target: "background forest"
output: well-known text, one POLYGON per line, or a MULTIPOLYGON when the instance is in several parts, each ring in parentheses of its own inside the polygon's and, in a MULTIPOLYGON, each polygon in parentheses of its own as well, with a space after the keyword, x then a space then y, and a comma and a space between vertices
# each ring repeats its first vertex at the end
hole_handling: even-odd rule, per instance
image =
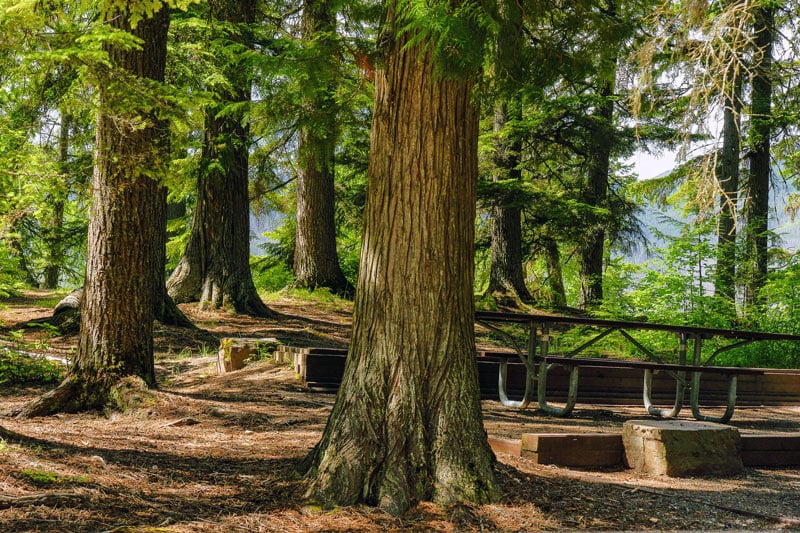
MULTIPOLYGON (((775 219, 792 219, 800 203, 793 193, 800 173, 800 52, 796 36, 800 7, 796 1, 611 0, 538 3, 488 2, 475 12, 497 36, 483 52, 483 73, 474 94, 481 107, 479 204, 475 248, 475 291, 481 308, 535 308, 668 323, 800 333, 800 258, 776 229, 775 219), (633 156, 645 153, 676 158, 671 171, 645 181, 633 170, 633 156)), ((384 12, 381 2, 328 0, 237 2, 225 0, 174 4, 170 22, 164 83, 110 87, 108 46, 136 49, 142 42, 101 22, 93 3, 76 0, 41 3, 2 0, 0 18, 0 297, 31 287, 71 290, 84 283, 92 176, 96 163, 97 116, 103 106, 98 89, 118 91, 117 105, 146 111, 169 125, 168 207, 166 285, 172 300, 262 316, 270 312, 257 295, 286 289, 324 291, 350 299, 356 280, 366 190, 374 75, 383 42, 378 29, 384 12)), ((798 366, 800 354, 776 345, 768 350, 735 352, 751 366, 798 366)), ((468 50, 471 36, 464 28, 445 27, 459 38, 468 50)), ((436 21, 434 9, 418 16, 436 21)))

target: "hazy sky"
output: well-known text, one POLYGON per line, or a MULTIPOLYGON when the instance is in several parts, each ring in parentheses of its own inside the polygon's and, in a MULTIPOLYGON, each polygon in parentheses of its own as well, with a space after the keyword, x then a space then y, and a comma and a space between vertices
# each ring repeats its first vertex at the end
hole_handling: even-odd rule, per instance
POLYGON ((638 175, 640 180, 644 180, 653 178, 671 169, 675 165, 674 153, 670 152, 666 152, 659 156, 655 156, 642 152, 638 152, 628 161, 634 165, 634 170, 638 175))

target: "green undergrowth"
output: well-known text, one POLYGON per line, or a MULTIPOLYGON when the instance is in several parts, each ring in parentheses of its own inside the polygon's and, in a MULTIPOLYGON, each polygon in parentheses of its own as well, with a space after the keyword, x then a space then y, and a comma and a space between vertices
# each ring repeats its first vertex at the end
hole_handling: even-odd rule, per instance
POLYGON ((31 301, 30 306, 32 307, 53 308, 66 296, 71 292, 70 290, 60 289, 41 296, 31 301))
POLYGON ((327 288, 320 288, 313 290, 294 288, 286 288, 278 292, 269 293, 263 296, 268 305, 271 301, 276 301, 287 298, 294 301, 299 305, 308 304, 313 305, 317 308, 324 311, 349 311, 351 307, 352 301, 345 299, 334 294, 327 288))
POLYGON ((0 385, 7 385, 37 383, 49 383, 61 381, 65 368, 62 363, 50 360, 38 355, 26 353, 0 346, 0 385))

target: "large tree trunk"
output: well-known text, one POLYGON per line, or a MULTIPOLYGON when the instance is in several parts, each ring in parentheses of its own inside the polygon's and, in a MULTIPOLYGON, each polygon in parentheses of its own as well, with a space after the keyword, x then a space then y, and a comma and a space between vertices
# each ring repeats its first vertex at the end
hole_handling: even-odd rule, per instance
POLYGON ((152 387, 156 386, 152 337, 157 295, 162 294, 165 238, 165 196, 161 178, 165 172, 169 136, 168 125, 148 109, 130 109, 130 85, 141 85, 142 78, 163 82, 169 21, 169 11, 163 4, 160 10, 131 29, 127 12, 108 13, 108 24, 127 31, 142 39, 142 50, 124 50, 111 46, 108 51, 114 68, 99 89, 100 108, 97 124, 92 216, 89 225, 85 290, 81 310, 81 323, 78 351, 67 376, 59 387, 24 408, 20 416, 39 416, 58 411, 73 411, 103 407, 109 401, 111 391, 124 378, 133 377, 152 387))
POLYGON ((327 287, 337 294, 349 297, 353 295, 353 288, 342 272, 337 254, 334 212, 334 151, 338 137, 335 75, 336 65, 335 14, 331 0, 306 0, 303 7, 302 26, 304 40, 313 44, 319 55, 314 62, 326 60, 328 64, 321 68, 315 68, 308 74, 313 77, 308 82, 310 94, 304 101, 302 123, 298 138, 299 164, 297 182, 296 239, 293 265, 295 286, 311 289, 327 287))
MULTIPOLYGON (((242 107, 225 109, 226 105, 248 103, 251 96, 251 72, 244 61, 240 64, 229 65, 225 72, 233 88, 220 95, 222 103, 206 110, 204 139, 198 182, 198 195, 189 242, 182 258, 167 282, 168 293, 176 303, 198 301, 203 308, 233 307, 237 312, 257 316, 270 316, 274 314, 259 297, 254 285, 249 263, 250 251, 249 199, 248 194, 249 126, 242 107)), ((247 46, 253 39, 243 25, 252 23, 255 15, 255 1, 237 2, 226 1, 211 3, 213 15, 218 19, 242 25, 235 40, 247 46)))
POLYGON ((760 291, 766 282, 768 265, 768 233, 769 191, 771 171, 770 150, 771 144, 772 56, 774 37, 773 7, 765 6, 755 8, 754 27, 754 40, 755 46, 752 85, 750 144, 748 185, 749 199, 747 203, 747 242, 749 269, 745 289, 745 307, 751 307, 760 303, 760 291))
POLYGON ((419 45, 407 46, 407 36, 387 43, 385 66, 377 71, 367 205, 354 312, 353 333, 342 384, 321 441, 310 456, 312 481, 308 496, 326 506, 362 502, 375 505, 397 515, 418 500, 432 500, 444 505, 464 501, 485 502, 499 495, 493 472, 494 459, 482 423, 474 343, 473 250, 477 160, 477 111, 471 100, 472 84, 464 79, 443 80, 435 76, 432 61, 419 45))
POLYGON ((720 161, 718 165, 718 181, 720 188, 717 254, 715 282, 715 296, 728 300, 731 304, 735 304, 736 290, 736 223, 739 183, 739 160, 741 144, 740 125, 741 99, 742 82, 739 74, 732 72, 733 79, 730 85, 729 93, 724 96, 723 141, 720 161))
MULTIPOLYGON (((525 283, 522 260, 522 238, 521 209, 513 203, 513 198, 499 200, 492 209, 491 244, 491 261, 490 278, 487 293, 506 303, 515 303, 519 300, 524 303, 532 303, 532 298, 525 283)), ((493 128, 498 137, 495 143, 494 163, 495 169, 494 181, 521 180, 521 173, 519 169, 521 142, 504 134, 503 130, 508 122, 508 104, 502 103, 496 106, 493 128)))

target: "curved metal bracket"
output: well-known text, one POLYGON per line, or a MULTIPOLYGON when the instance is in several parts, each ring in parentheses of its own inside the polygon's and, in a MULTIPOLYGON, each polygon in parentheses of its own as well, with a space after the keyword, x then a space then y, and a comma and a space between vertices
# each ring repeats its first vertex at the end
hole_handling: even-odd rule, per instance
POLYGON ((510 400, 507 393, 507 369, 508 363, 506 359, 502 359, 499 363, 498 388, 498 393, 499 399, 502 405, 509 407, 524 409, 532 402, 535 377, 535 374, 526 368, 525 389, 522 400, 518 401, 510 400))
POLYGON ((548 363, 543 360, 540 364, 537 389, 539 408, 546 413, 560 417, 566 417, 570 415, 575 405, 577 399, 578 379, 579 367, 560 363, 548 363), (562 366, 569 369, 569 383, 567 397, 565 406, 560 408, 548 405, 546 397, 546 386, 547 375, 550 369, 555 366, 562 366))
POLYGON ((725 423, 730 420, 734 412, 737 394, 737 375, 731 374, 729 378, 729 384, 726 409, 724 413, 721 417, 706 416, 701 414, 699 405, 700 387, 700 380, 702 372, 692 372, 691 393, 690 397, 692 414, 696 420, 720 423, 725 423))
POLYGON ((645 407, 649 415, 661 418, 675 418, 679 413, 682 407, 685 385, 685 372, 681 371, 677 372, 676 381, 676 385, 675 400, 672 409, 663 409, 655 407, 652 403, 651 398, 653 369, 644 369, 644 376, 643 399, 645 407))

